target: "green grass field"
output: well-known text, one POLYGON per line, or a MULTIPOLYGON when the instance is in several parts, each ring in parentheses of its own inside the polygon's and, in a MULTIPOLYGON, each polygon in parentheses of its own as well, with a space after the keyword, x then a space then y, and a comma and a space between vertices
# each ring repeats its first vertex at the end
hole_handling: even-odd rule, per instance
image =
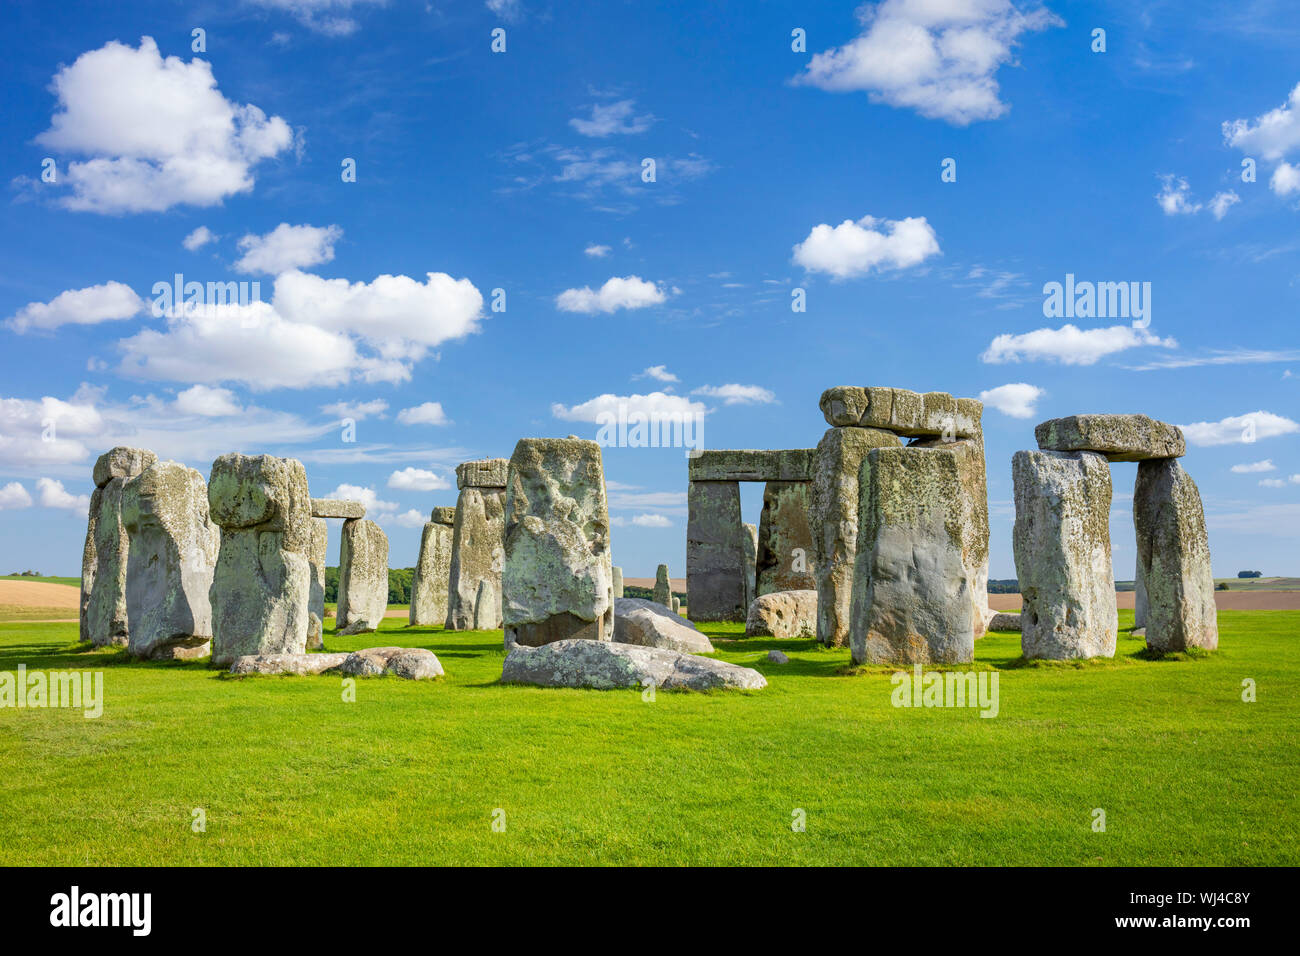
POLYGON ((0 624, 0 669, 103 669, 106 701, 102 718, 86 720, 79 711, 0 709, 0 864, 1050 864, 1125 865, 1296 864, 1300 721, 1299 611, 1223 611, 1220 652, 1147 661, 1142 642, 1123 633, 1114 661, 1023 667, 1016 633, 991 635, 978 642, 976 669, 998 669, 1000 714, 985 720, 973 709, 894 709, 888 669, 849 672, 847 650, 822 650, 811 641, 738 640, 740 625, 706 626, 722 658, 763 670, 770 686, 761 692, 700 694, 578 691, 500 685, 501 632, 447 633, 388 620, 380 634, 325 639, 331 651, 393 643, 434 649, 449 675, 433 684, 388 678, 357 681, 355 703, 344 703, 338 676, 230 678, 198 664, 136 664, 116 652, 81 649, 75 624, 0 624), (790 665, 769 665, 766 651, 786 649, 790 665), (1244 678, 1257 684, 1258 702, 1242 702, 1244 678), (1094 807, 1106 811, 1106 832, 1092 830, 1094 807), (206 814, 206 833, 192 832, 194 809, 206 814), (791 830, 796 809, 806 812, 806 831, 791 830), (491 824, 504 811, 504 832, 491 824))

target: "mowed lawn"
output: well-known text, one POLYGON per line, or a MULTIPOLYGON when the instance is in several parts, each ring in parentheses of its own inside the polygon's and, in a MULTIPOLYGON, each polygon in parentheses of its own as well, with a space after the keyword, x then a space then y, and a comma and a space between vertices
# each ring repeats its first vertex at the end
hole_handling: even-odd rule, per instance
POLYGON ((198 664, 136 664, 116 652, 79 649, 76 624, 0 624, 0 671, 102 668, 107 702, 98 720, 74 711, 0 709, 0 864, 191 864, 983 864, 1182 865, 1299 863, 1296 784, 1300 776, 1300 611, 1224 611, 1220 652, 1147 661, 1141 639, 1122 634, 1114 662, 1018 667, 1019 635, 995 634, 978 641, 976 669, 998 668, 1000 713, 986 720, 975 709, 895 709, 888 669, 849 672, 847 650, 822 650, 811 641, 744 640, 739 625, 707 627, 722 658, 761 669, 770 682, 763 692, 698 694, 582 691, 501 686, 501 632, 446 633, 389 619, 380 634, 325 639, 331 651, 389 644, 432 648, 449 674, 434 684, 389 678, 356 681, 356 702, 346 703, 339 676, 230 678, 198 664), (765 662, 774 646, 791 655, 788 666, 765 662), (1241 700, 1246 677, 1256 682, 1257 703, 1241 700), (196 808, 206 817, 206 833, 191 829, 196 808), (1097 808, 1105 811, 1105 833, 1092 829, 1097 808), (791 829, 800 809, 807 829, 791 829))

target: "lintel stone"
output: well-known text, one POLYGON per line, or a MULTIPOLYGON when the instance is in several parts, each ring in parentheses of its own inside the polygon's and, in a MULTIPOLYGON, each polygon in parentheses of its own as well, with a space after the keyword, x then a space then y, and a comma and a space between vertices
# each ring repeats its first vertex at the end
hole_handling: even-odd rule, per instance
POLYGON ((710 449, 688 459, 688 478, 692 481, 811 481, 814 449, 763 450, 736 450, 710 449))
POLYGON ((316 518, 327 518, 360 519, 365 517, 365 506, 360 501, 311 498, 311 517, 316 518))

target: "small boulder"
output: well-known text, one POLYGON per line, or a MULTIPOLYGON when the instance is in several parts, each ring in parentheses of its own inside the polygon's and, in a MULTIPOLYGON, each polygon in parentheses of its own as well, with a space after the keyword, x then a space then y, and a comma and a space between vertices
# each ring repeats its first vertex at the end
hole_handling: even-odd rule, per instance
POLYGON ((1009 631, 1020 632, 1022 628, 1021 623, 1021 617, 1019 613, 997 612, 992 617, 988 626, 988 631, 1009 631))
POLYGON ((228 671, 233 674, 257 674, 276 675, 289 674, 301 676, 320 674, 338 669, 350 655, 344 653, 322 653, 318 654, 281 654, 247 655, 236 658, 228 671))
POLYGON ((747 616, 745 636, 770 636, 782 639, 816 637, 817 630, 818 594, 816 590, 775 591, 760 596, 751 603, 747 616))
POLYGON ((444 675, 443 668, 434 654, 426 649, 415 649, 390 646, 364 649, 348 655, 341 665, 342 673, 352 676, 368 677, 385 675, 402 677, 406 679, 433 679, 444 675))
POLYGON ((694 690, 729 689, 760 689, 766 686, 766 679, 754 669, 670 650, 591 640, 567 639, 532 648, 519 644, 508 654, 503 667, 502 682, 552 687, 604 689, 657 687, 667 689, 694 690))
POLYGON ((614 642, 624 644, 667 649, 689 653, 711 653, 714 649, 707 637, 688 621, 669 611, 656 601, 633 598, 616 598, 615 603, 614 642))
POLYGON ((769 663, 780 664, 789 664, 789 657, 781 651, 773 649, 768 652, 767 659, 769 663))

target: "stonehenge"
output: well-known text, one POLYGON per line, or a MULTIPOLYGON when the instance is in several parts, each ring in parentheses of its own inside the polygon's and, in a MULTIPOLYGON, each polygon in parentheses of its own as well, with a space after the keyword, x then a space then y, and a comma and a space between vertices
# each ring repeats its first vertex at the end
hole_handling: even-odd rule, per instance
POLYGON ((126 589, 129 554, 129 538, 121 519, 121 503, 124 486, 158 460, 154 452, 119 445, 100 456, 93 467, 93 479, 96 487, 90 502, 87 539, 83 554, 83 575, 81 601, 80 638, 96 646, 127 645, 129 640, 126 589), (91 566, 90 574, 86 575, 87 564, 91 566))
POLYGON ((1109 532, 1109 514, 1112 496, 1110 471, 1104 456, 1091 452, 1021 451, 1015 454, 1012 465, 1015 499, 1014 553, 1023 604, 1020 620, 1022 652, 1026 658, 1065 659, 1114 656, 1117 636, 1116 602, 1109 532))
POLYGON ((220 545, 210 593, 213 630, 212 665, 225 666, 245 655, 304 653, 309 629, 311 506, 305 470, 301 462, 267 455, 253 456, 231 453, 215 459, 207 487, 211 520, 221 528, 220 545))
POLYGON ((744 589, 744 599, 746 607, 750 606, 757 595, 757 580, 758 525, 743 522, 741 543, 742 549, 742 570, 744 589))
POLYGON ((505 502, 504 558, 501 587, 505 644, 534 647, 571 639, 610 642, 614 629, 614 607, 607 499, 600 446, 595 442, 572 437, 561 439, 520 439, 509 461, 505 502))
POLYGON ((653 599, 658 604, 671 608, 673 598, 668 566, 664 564, 660 564, 657 569, 655 582, 652 593, 653 599))
POLYGON ((435 507, 432 511, 430 521, 424 525, 416 567, 412 584, 408 621, 412 626, 431 626, 445 622, 448 609, 448 588, 454 532, 455 507, 435 507))
POLYGON ((364 518, 345 520, 342 529, 336 615, 336 633, 346 635, 376 631, 387 609, 389 588, 388 561, 388 540, 382 529, 374 521, 364 518))
POLYGON ((624 594, 623 572, 620 566, 612 566, 613 595, 615 599, 622 598, 624 594))
POLYGON ((312 533, 309 556, 309 565, 311 573, 309 595, 309 629, 307 645, 308 650, 318 650, 323 648, 323 624, 325 616, 325 570, 328 557, 328 526, 325 518, 312 516, 312 533))
POLYGON ((121 497, 121 521, 129 540, 125 592, 129 629, 128 650, 133 657, 159 659, 187 659, 209 655, 212 636, 212 612, 209 594, 220 544, 220 533, 210 518, 206 482, 199 472, 173 461, 155 462, 125 484, 121 497))
POLYGON ((810 481, 767 481, 764 487, 762 508, 758 530, 755 558, 755 596, 781 591, 815 589, 814 552, 810 522, 810 481))
POLYGON ((456 505, 449 579, 448 609, 445 627, 449 630, 502 628, 501 578, 504 559, 504 506, 508 465, 508 459, 497 458, 464 462, 456 468, 459 497, 456 505))
POLYGON ((1015 558, 1025 604, 1022 613, 1022 651, 1026 657, 1066 658, 1114 655, 1116 637, 1115 600, 1109 536, 1111 489, 1109 462, 1138 462, 1138 472, 1132 504, 1139 557, 1135 573, 1135 627, 1144 628, 1147 648, 1154 653, 1217 648, 1218 636, 1208 540, 1199 490, 1178 461, 1187 450, 1180 428, 1142 415, 1096 414, 1054 419, 1035 426, 1038 451, 1018 451, 1013 460, 1016 500, 1015 558))

